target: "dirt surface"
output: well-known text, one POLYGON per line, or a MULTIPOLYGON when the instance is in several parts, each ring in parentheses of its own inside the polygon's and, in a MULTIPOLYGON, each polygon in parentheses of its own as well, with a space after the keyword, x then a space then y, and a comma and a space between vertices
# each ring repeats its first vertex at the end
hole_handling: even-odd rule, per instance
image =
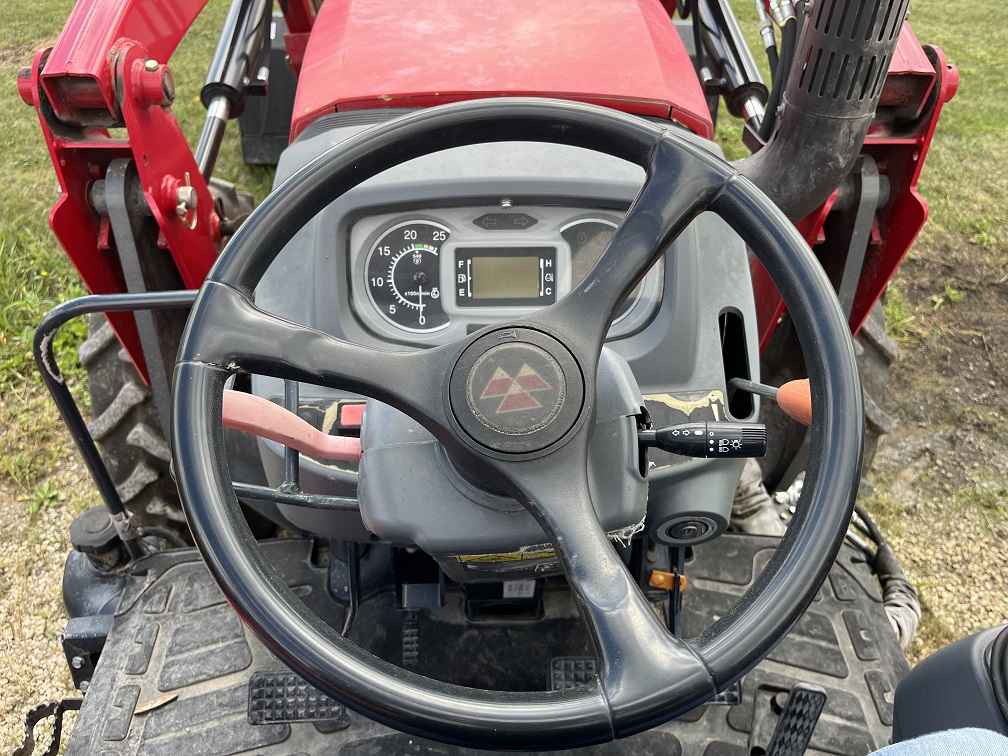
POLYGON ((873 474, 878 488, 870 501, 912 580, 918 585, 925 614, 921 631, 908 653, 913 661, 949 641, 980 629, 1008 621, 1008 389, 1008 263, 971 244, 945 240, 918 247, 902 267, 893 287, 906 298, 906 314, 912 314, 890 382, 889 400, 897 418, 893 430, 880 447, 873 474))

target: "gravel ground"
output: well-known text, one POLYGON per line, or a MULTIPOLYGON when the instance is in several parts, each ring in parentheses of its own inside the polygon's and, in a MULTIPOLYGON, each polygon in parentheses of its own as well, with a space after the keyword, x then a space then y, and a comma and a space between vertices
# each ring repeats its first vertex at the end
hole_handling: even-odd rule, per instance
POLYGON ((901 513, 899 520, 886 530, 886 535, 900 559, 909 578, 918 586, 924 617, 920 633, 906 652, 912 664, 953 640, 1008 621, 1008 498, 1004 497, 1003 481, 1008 480, 1008 453, 964 427, 949 434, 937 434, 926 424, 901 422, 879 448, 875 471, 886 480, 880 488, 888 500, 898 503, 901 513), (973 486, 973 497, 994 505, 962 506, 954 491, 973 486), (985 460, 982 468, 974 467, 976 458, 985 460), (944 487, 923 481, 943 480, 944 487))
MULTIPOLYGON (((66 622, 61 596, 62 569, 69 546, 69 526, 75 514, 72 506, 66 505, 43 509, 30 518, 27 505, 10 487, 0 486, 0 500, 3 504, 0 520, 0 542, 10 546, 0 549, 0 752, 9 753, 21 742, 23 719, 26 711, 38 704, 78 694, 74 691, 60 644, 60 634, 66 622)), ((79 487, 84 476, 81 463, 75 460, 62 463, 63 469, 55 470, 57 479, 74 482, 79 487)), ((40 726, 37 733, 45 733, 45 728, 40 726)))

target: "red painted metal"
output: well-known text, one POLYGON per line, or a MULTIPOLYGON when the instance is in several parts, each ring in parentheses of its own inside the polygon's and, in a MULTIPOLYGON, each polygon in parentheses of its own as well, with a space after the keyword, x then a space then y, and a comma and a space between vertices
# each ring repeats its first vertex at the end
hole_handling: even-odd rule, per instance
MULTIPOLYGON (((21 97, 35 106, 62 192, 50 215, 50 225, 90 293, 122 292, 126 289, 107 221, 100 221, 88 203, 88 189, 93 181, 103 178, 109 162, 116 158, 134 157, 149 205, 161 229, 161 243, 170 249, 187 287, 200 286, 216 255, 218 234, 211 195, 195 164, 189 146, 170 111, 161 107, 169 101, 163 87, 164 65, 208 0, 177 0, 167 3, 144 0, 78 0, 54 48, 39 52, 27 76, 18 77, 21 97), (175 214, 175 193, 188 174, 198 197, 197 220, 193 231, 175 214), (130 141, 113 139, 103 127, 126 125, 130 141), (148 59, 159 63, 150 70, 144 65, 148 59)), ((134 320, 128 313, 109 316, 112 326, 145 380, 146 370, 134 320)))
MULTIPOLYGON (((596 0, 517 0, 508 4, 474 0, 462 6, 442 0, 417 5, 409 0, 362 0, 326 3, 316 17, 314 0, 290 0, 285 12, 295 58, 305 57, 295 105, 292 138, 316 117, 336 109, 433 105, 469 98, 510 95, 550 96, 595 103, 639 114, 670 118, 709 138, 713 132, 700 86, 668 12, 669 0, 633 0, 622 4, 596 0)), ((114 158, 134 156, 149 205, 161 229, 161 243, 170 250, 186 286, 199 286, 216 255, 220 223, 182 132, 165 104, 161 83, 166 61, 207 1, 79 0, 54 49, 39 53, 32 67, 18 75, 20 96, 35 106, 63 193, 49 217, 52 227, 90 292, 123 291, 123 278, 114 254, 107 254, 114 241, 88 205, 87 190, 114 158), (187 176, 199 199, 194 229, 175 214, 175 195, 187 176), (101 126, 126 124, 131 141, 114 140, 101 126)), ((954 95, 959 75, 939 51, 921 47, 908 25, 904 25, 864 152, 873 156, 890 182, 890 201, 878 214, 850 321, 855 333, 893 275, 927 217, 927 208, 915 187, 942 105, 954 95)), ((763 349, 783 311, 783 302, 757 261, 752 268, 763 349)), ((824 225, 836 197, 797 225, 812 246, 825 245, 824 225)), ((132 317, 114 316, 113 326, 143 374, 144 365, 132 317)))
POLYGON ((111 125, 117 118, 111 66, 112 50, 121 39, 141 41, 152 60, 167 62, 183 36, 208 0, 173 0, 169 2, 151 2, 147 0, 78 0, 48 59, 42 78, 42 86, 57 117, 63 121, 96 125, 111 125))
POLYGON ((471 0, 465 3, 436 0, 419 4, 411 0, 360 0, 325 3, 321 7, 305 54, 294 109, 292 139, 318 116, 338 110, 380 107, 420 107, 473 98, 508 95, 546 96, 602 104, 623 111, 675 119, 702 136, 711 137, 713 130, 700 85, 679 36, 660 0, 635 0, 617 3, 600 0, 514 0, 505 4, 494 0, 471 0))
POLYGON ((290 34, 308 34, 312 29, 316 15, 316 5, 315 0, 288 0, 287 4, 282 4, 286 25, 290 34))
POLYGON ((202 178, 186 139, 171 111, 149 101, 145 78, 159 80, 161 75, 145 68, 145 51, 139 44, 127 43, 121 45, 116 67, 123 93, 121 110, 145 196, 161 230, 165 247, 170 251, 186 287, 198 288, 203 282, 217 256, 216 223, 213 198, 206 183, 202 178), (187 184, 192 186, 198 199, 195 210, 195 223, 191 215, 185 220, 176 214, 178 188, 187 184))
POLYGON ((288 61, 295 75, 300 77, 302 64, 310 37, 310 33, 306 32, 302 33, 289 33, 284 35, 284 40, 288 61))
MULTIPOLYGON (((219 234, 212 197, 197 168, 187 141, 170 110, 162 106, 167 100, 163 83, 168 69, 162 64, 147 64, 149 53, 137 43, 119 40, 110 49, 110 60, 102 62, 109 71, 113 107, 130 135, 128 142, 112 138, 106 129, 63 122, 56 117, 44 85, 47 74, 57 78, 49 51, 39 52, 30 71, 19 76, 19 92, 36 107, 42 130, 63 193, 50 214, 50 226, 91 293, 113 293, 127 290, 106 221, 103 225, 88 202, 88 190, 93 181, 103 178, 110 161, 119 158, 134 158, 147 202, 161 230, 161 244, 171 252, 186 287, 199 288, 217 255, 219 234), (196 212, 185 221, 176 214, 177 189, 185 183, 187 174, 198 199, 196 212)), ((134 320, 128 313, 109 316, 113 327, 142 376, 146 377, 146 369, 134 320)), ((90 81, 98 82, 97 70, 90 81)), ((57 93, 66 93, 66 88, 56 88, 57 93)))
MULTIPOLYGON (((959 80, 958 69, 947 62, 940 48, 922 47, 906 22, 903 27, 881 97, 875 120, 869 130, 862 152, 876 159, 880 173, 888 179, 890 194, 888 202, 877 213, 849 320, 852 334, 857 334, 871 310, 882 295, 927 218, 927 204, 915 188, 943 106, 955 95, 959 80)), ((750 266, 756 300, 761 352, 766 347, 784 311, 783 300, 761 264, 755 258, 750 266)), ((818 209, 796 225, 815 251, 827 244, 824 227, 836 197, 835 193, 818 209)))
POLYGON ((314 0, 289 0, 284 6, 284 16, 288 32, 284 35, 284 40, 288 61, 296 77, 300 75, 301 66, 317 13, 314 0))
MULTIPOLYGON (((19 77, 19 88, 22 94, 37 111, 42 131, 61 189, 61 195, 50 213, 49 222, 55 236, 65 250, 89 292, 97 294, 124 292, 126 288, 122 271, 115 257, 104 252, 98 238, 107 238, 88 202, 88 186, 100 177, 111 160, 131 156, 129 144, 124 141, 112 139, 105 129, 71 127, 54 120, 51 126, 48 115, 52 112, 39 84, 39 73, 49 54, 49 49, 38 51, 29 72, 29 86, 22 86, 24 71, 19 77)), ((134 319, 129 313, 109 315, 110 323, 138 366, 145 374, 145 366, 134 319)))
MULTIPOLYGON (((752 257, 750 261, 750 273, 753 284, 758 331, 760 335, 760 352, 765 349, 780 319, 785 311, 784 302, 772 279, 757 257, 752 257)), ((814 248, 825 241, 823 226, 837 198, 836 191, 818 209, 805 218, 796 223, 796 227, 810 246, 814 248)))
POLYGON ((873 157, 890 182, 890 201, 877 215, 878 243, 869 246, 855 298, 851 319, 852 333, 857 332, 895 274, 928 217, 927 203, 917 190, 917 184, 943 105, 954 97, 959 83, 958 69, 949 63, 941 49, 928 46, 923 49, 936 76, 934 87, 928 90, 928 103, 923 107, 924 117, 909 131, 886 128, 869 134, 863 151, 873 157))

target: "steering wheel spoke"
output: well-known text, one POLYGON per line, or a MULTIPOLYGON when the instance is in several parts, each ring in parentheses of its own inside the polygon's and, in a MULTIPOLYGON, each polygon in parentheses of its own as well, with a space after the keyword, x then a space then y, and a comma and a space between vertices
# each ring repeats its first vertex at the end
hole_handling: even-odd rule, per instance
POLYGON ((721 166, 713 165, 707 151, 667 132, 656 144, 647 169, 645 183, 599 260, 581 282, 556 304, 525 319, 547 326, 569 344, 593 346, 597 354, 617 310, 633 289, 690 223, 710 205, 731 178, 721 166))
POLYGON ((620 558, 598 520, 589 485, 585 445, 574 441, 555 453, 548 466, 534 463, 518 474, 525 505, 545 528, 561 559, 569 583, 591 635, 600 666, 599 677, 617 733, 638 731, 659 721, 659 713, 666 710, 670 696, 686 696, 692 701, 715 695, 712 679, 702 660, 688 644, 670 634, 620 558), (649 701, 653 705, 641 707, 642 701, 649 701))
POLYGON ((203 363, 232 372, 241 371, 351 391, 382 401, 415 418, 439 438, 451 438, 441 399, 444 373, 451 364, 450 347, 414 352, 383 351, 343 341, 323 332, 288 321, 258 308, 242 292, 223 283, 207 281, 197 300, 203 300, 202 322, 191 323, 190 328, 199 328, 205 336, 198 349, 186 349, 180 354, 179 361, 203 363))

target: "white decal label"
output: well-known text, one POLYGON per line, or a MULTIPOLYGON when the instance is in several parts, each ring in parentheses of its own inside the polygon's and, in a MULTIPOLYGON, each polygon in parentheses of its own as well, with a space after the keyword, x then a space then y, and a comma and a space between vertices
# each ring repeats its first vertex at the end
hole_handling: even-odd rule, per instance
POLYGON ((535 580, 526 580, 524 581, 505 581, 503 584, 503 598, 530 598, 534 597, 535 591, 535 580))

